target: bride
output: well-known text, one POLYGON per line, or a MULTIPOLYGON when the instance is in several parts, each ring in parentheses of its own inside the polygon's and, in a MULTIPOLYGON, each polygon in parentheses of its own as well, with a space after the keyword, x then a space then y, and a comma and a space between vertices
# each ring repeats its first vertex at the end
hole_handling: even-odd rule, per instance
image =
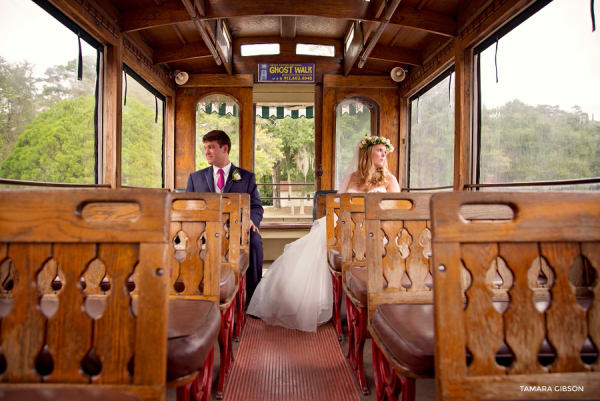
MULTIPOLYGON (((309 234, 286 246, 282 255, 275 260, 257 287, 248 307, 247 314, 263 319, 267 324, 316 333, 317 326, 331 320, 333 305, 332 284, 329 270, 327 266, 326 243, 326 227, 325 216, 314 222, 309 234)), ((337 193, 352 193, 400 192, 398 181, 387 169, 387 153, 394 150, 387 138, 374 136, 363 138, 357 145, 353 158, 337 193)))

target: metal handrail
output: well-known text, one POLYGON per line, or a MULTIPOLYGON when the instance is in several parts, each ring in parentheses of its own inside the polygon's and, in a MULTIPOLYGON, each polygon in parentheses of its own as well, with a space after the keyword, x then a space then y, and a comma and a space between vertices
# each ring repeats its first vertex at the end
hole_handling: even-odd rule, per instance
POLYGON ((39 182, 35 181, 26 181, 7 179, 0 179, 0 184, 9 185, 24 186, 47 187, 70 188, 111 188, 110 184, 87 184, 65 183, 39 182))
POLYGON ((444 186, 442 187, 423 188, 402 188, 401 190, 402 192, 407 191, 429 191, 434 190, 451 189, 454 187, 452 186, 444 186))
POLYGON ((290 186, 313 186, 316 184, 314 183, 308 183, 304 184, 300 183, 258 183, 255 185, 260 186, 284 186, 282 185, 290 186))
POLYGON ((507 183, 479 184, 465 184, 465 188, 480 188, 503 187, 511 187, 534 186, 548 186, 571 185, 578 185, 587 184, 600 183, 600 177, 593 177, 591 178, 580 179, 566 180, 544 181, 523 182, 507 183))

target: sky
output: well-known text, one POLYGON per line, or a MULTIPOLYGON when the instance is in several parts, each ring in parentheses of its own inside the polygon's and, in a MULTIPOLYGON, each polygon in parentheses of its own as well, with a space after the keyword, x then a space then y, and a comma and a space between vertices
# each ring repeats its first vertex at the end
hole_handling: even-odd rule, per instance
POLYGON ((496 83, 496 70, 494 64, 495 44, 482 53, 481 64, 482 101, 489 108, 500 106, 516 98, 530 105, 558 105, 562 110, 569 111, 575 105, 580 106, 591 118, 593 112, 595 121, 600 121, 600 6, 596 4, 596 31, 592 33, 592 27, 589 0, 555 0, 511 32, 499 40, 497 56, 498 74, 499 83, 496 83))
MULTIPOLYGON (((516 98, 530 105, 544 104, 555 105, 566 111, 577 105, 596 120, 600 122, 600 5, 596 5, 597 31, 592 33, 590 0, 555 0, 523 24, 500 40, 498 46, 498 69, 499 83, 495 82, 494 45, 481 55, 483 102, 489 108, 497 107, 516 98)), ((55 65, 62 65, 78 56, 77 37, 30 0, 0 0, 0 56, 13 63, 27 60, 35 65, 34 76, 41 77, 46 69, 55 65)), ((83 42, 83 55, 96 55, 95 50, 83 42)))
MULTIPOLYGON (((78 59, 78 43, 77 36, 71 31, 30 0, 0 0, 0 56, 9 62, 14 63, 21 62, 26 60, 35 65, 34 76, 39 77, 43 76, 46 69, 56 65, 66 65, 69 60, 78 59)), ((82 40, 82 55, 96 55, 96 50, 82 40)))

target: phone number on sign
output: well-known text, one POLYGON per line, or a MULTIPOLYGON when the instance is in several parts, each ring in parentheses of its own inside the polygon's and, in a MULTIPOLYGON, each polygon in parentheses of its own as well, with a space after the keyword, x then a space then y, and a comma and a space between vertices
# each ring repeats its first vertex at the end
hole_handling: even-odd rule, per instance
POLYGON ((283 79, 281 80, 288 81, 311 81, 313 80, 312 76, 284 76, 282 77, 283 79))

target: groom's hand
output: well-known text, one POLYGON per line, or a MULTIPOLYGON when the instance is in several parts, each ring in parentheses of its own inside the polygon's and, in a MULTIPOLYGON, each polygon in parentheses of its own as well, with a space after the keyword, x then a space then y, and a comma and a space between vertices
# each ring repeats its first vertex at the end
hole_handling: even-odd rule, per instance
POLYGON ((256 232, 260 231, 259 230, 254 224, 251 220, 250 224, 251 222, 251 227, 250 225, 251 231, 256 232))

